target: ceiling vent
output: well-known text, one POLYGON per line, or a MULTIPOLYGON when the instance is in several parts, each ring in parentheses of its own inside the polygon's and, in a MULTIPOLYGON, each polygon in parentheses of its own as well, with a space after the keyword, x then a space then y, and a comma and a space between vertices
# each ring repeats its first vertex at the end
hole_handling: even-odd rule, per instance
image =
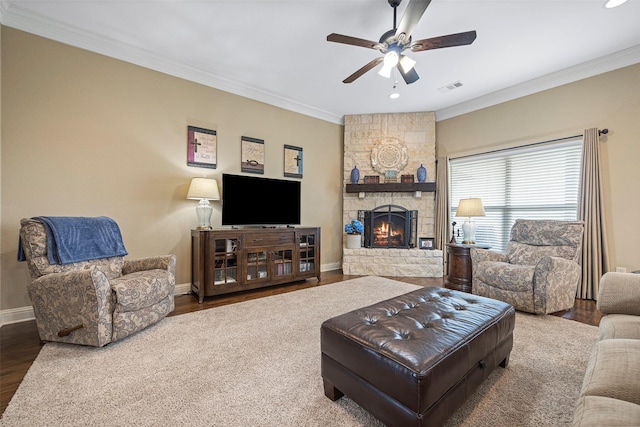
POLYGON ((463 85, 460 81, 456 81, 445 86, 438 88, 437 91, 441 93, 445 93, 451 91, 455 89, 463 86, 463 85))

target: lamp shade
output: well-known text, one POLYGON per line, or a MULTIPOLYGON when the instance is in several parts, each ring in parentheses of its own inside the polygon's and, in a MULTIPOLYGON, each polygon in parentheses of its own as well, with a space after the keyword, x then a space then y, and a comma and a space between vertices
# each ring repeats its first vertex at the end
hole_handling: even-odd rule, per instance
POLYGON ((469 198, 467 199, 461 199, 459 202, 456 213, 456 217, 468 217, 485 216, 485 212, 483 206, 481 198, 469 198))
POLYGON ((199 178, 193 178, 190 185, 187 196, 187 199, 191 199, 200 200, 204 199, 209 200, 219 200, 220 198, 217 183, 215 179, 199 178))

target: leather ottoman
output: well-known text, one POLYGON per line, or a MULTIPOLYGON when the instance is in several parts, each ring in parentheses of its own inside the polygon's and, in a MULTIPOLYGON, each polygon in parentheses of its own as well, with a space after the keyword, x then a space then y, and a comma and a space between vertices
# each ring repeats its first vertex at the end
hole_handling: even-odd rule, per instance
POLYGON ((435 426, 444 424, 466 399, 498 365, 506 368, 513 343, 513 331, 515 324, 515 313, 512 306, 503 302, 443 288, 427 287, 326 320, 321 327, 321 364, 325 395, 334 401, 346 395, 388 426, 435 426))

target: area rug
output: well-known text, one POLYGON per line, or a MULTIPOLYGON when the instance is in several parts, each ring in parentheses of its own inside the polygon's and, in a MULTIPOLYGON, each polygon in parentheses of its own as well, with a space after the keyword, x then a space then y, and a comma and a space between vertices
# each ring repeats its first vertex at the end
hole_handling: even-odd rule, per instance
MULTIPOLYGON (((320 371, 320 325, 327 318, 417 289, 414 285, 377 277, 364 277, 168 318, 138 334, 100 349, 53 343, 45 344, 0 420, 2 426, 94 426, 112 425, 145 426, 175 425, 190 426, 382 426, 379 422, 346 397, 334 402, 324 396, 320 371)), ((551 316, 536 316, 517 313, 511 361, 507 369, 498 368, 453 417, 447 426, 562 426, 570 423, 590 350, 596 339, 598 328, 551 316)))

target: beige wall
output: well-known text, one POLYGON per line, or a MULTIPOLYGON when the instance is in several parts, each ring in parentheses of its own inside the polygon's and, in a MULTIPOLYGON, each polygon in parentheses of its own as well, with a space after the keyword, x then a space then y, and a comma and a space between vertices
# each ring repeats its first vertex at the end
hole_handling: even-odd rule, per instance
MULTIPOLYGON (((301 146, 304 151, 304 177, 302 181, 302 224, 322 227, 322 265, 339 267, 342 254, 342 153, 343 127, 176 78, 9 28, 2 27, 2 111, 1 273, 1 310, 31 306, 25 289, 29 279, 26 264, 16 262, 20 218, 42 215, 109 216, 118 221, 130 258, 175 252, 178 258, 176 283, 190 283, 190 229, 196 226, 195 202, 185 199, 190 179, 195 176, 220 178, 222 173, 240 173, 240 137, 244 135, 266 140, 265 177, 283 178, 283 144, 301 146), (214 170, 186 166, 186 137, 188 124, 218 131, 218 168, 214 170)), ((220 226, 220 202, 214 202, 213 226, 220 226)))
POLYGON ((611 133, 601 139, 601 156, 606 214, 607 237, 611 254, 610 266, 614 271, 616 266, 625 267, 629 271, 640 269, 640 228, 633 224, 640 215, 640 127, 638 123, 640 116, 640 64, 631 66, 481 110, 438 122, 436 126, 438 146, 438 156, 448 155, 452 157, 495 149, 579 134, 586 128, 608 128, 611 133))

